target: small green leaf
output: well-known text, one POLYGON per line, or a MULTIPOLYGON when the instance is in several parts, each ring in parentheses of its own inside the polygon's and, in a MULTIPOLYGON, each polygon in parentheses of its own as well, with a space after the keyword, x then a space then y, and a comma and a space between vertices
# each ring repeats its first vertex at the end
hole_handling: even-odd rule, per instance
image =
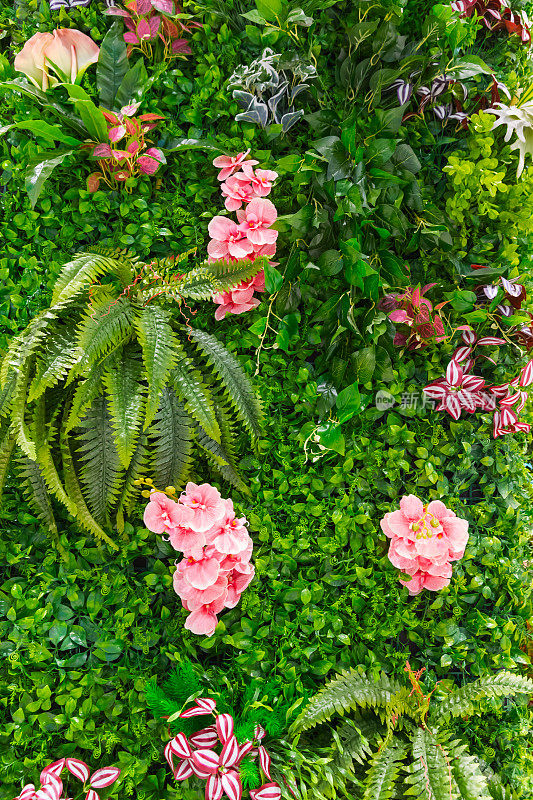
POLYGON ((278 291, 281 287, 283 283, 283 277, 279 271, 275 268, 266 263, 264 270, 265 278, 265 288, 271 295, 278 291))

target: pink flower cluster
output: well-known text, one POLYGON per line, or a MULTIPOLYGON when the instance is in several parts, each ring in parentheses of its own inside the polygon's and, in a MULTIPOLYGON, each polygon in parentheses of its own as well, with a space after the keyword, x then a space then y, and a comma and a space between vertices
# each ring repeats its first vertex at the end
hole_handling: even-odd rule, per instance
POLYGON ((468 539, 468 522, 458 517, 440 501, 432 501, 426 507, 415 495, 407 495, 400 502, 400 510, 387 513, 380 524, 383 531, 391 540, 388 556, 392 564, 403 572, 411 576, 409 581, 399 581, 409 589, 409 595, 417 595, 425 588, 432 591, 438 591, 449 584, 452 573, 451 562, 462 558, 468 539))
POLYGON ((185 622, 185 628, 196 634, 210 636, 214 633, 218 620, 217 615, 225 608, 234 608, 238 603, 241 595, 253 579, 255 570, 250 561, 254 545, 246 528, 247 518, 237 518, 231 500, 223 499, 216 488, 206 483, 199 485, 189 482, 178 502, 160 492, 153 492, 144 513, 144 521, 147 529, 159 534, 168 534, 171 545, 184 555, 174 574, 173 585, 184 606, 190 613, 185 622))
POLYGON ((234 733, 234 721, 232 715, 225 713, 217 713, 215 700, 208 698, 198 698, 193 707, 180 713, 180 717, 187 718, 198 716, 213 715, 215 719, 214 724, 197 732, 188 738, 181 732, 165 746, 165 756, 176 780, 181 781, 193 776, 193 775, 206 780, 205 793, 206 800, 219 800, 224 795, 233 800, 241 800, 243 791, 239 770, 239 764, 244 757, 259 758, 259 765, 262 773, 269 781, 256 790, 250 790, 251 800, 280 800, 281 792, 279 785, 272 781, 270 772, 271 766, 270 756, 261 742, 265 735, 264 729, 258 724, 254 732, 254 739, 239 743, 234 733), (177 764, 173 764, 175 755, 181 761, 177 764), (213 748, 221 746, 219 754, 213 748))
POLYGON ((64 787, 61 775, 65 768, 72 775, 82 782, 86 800, 100 800, 96 789, 106 788, 115 782, 120 774, 120 770, 114 767, 105 767, 97 770, 91 774, 88 764, 78 759, 69 757, 57 760, 43 769, 40 775, 40 786, 37 790, 33 784, 28 784, 24 786, 20 794, 13 800, 60 800, 61 796, 70 793, 64 787))
MULTIPOLYGON (((234 156, 220 156, 214 159, 213 165, 221 169, 218 175, 227 211, 237 211, 238 223, 224 216, 215 216, 209 224, 208 229, 211 239, 207 248, 210 259, 231 261, 247 258, 253 261, 260 256, 275 256, 278 232, 270 228, 277 218, 277 212, 273 203, 265 198, 271 191, 273 182, 278 176, 276 172, 269 170, 253 169, 258 161, 248 158, 249 150, 234 156)), ((219 306, 214 314, 217 320, 223 319, 227 313, 239 314, 257 307, 261 301, 253 295, 255 291, 265 291, 264 274, 262 270, 250 281, 244 282, 230 291, 215 295, 213 299, 219 306)))
MULTIPOLYGON (((476 359, 473 355, 475 346, 507 344, 504 339, 493 337, 485 337, 478 339, 474 331, 468 326, 464 326, 462 337, 464 344, 456 349, 447 367, 445 376, 429 383, 423 390, 430 399, 439 400, 436 411, 444 410, 455 420, 459 419, 463 410, 471 414, 479 410, 494 413, 493 422, 493 438, 516 432, 529 432, 532 425, 519 421, 518 416, 528 398, 528 393, 524 389, 533 383, 533 358, 519 372, 517 376, 508 382, 500 385, 489 385, 482 377, 470 374, 476 359)), ((488 355, 483 357, 493 361, 488 355)))

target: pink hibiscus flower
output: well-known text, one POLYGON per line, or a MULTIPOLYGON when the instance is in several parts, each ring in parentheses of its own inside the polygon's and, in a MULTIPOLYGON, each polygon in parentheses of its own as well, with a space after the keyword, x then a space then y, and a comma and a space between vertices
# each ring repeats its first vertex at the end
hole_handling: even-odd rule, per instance
POLYGON ((260 300, 253 295, 255 291, 261 292, 265 290, 265 283, 264 270, 261 270, 259 273, 248 281, 244 281, 236 287, 230 291, 213 296, 213 301, 219 304, 215 312, 215 318, 219 320, 223 319, 228 313, 235 314, 239 314, 256 307, 260 304, 260 300))
POLYGON ((247 237, 254 246, 260 246, 266 244, 271 244, 275 242, 278 236, 278 232, 269 228, 277 220, 277 212, 273 203, 267 199, 259 198, 255 198, 245 208, 237 211, 237 215, 239 222, 239 228, 247 237))
MULTIPOLYGON (((235 172, 241 169, 242 165, 246 160, 250 150, 249 148, 247 151, 239 153, 235 157, 224 155, 215 158, 212 163, 216 167, 221 169, 218 175, 218 181, 224 181, 235 172)), ((256 160, 249 159, 248 162, 252 166, 258 163, 256 160)))
POLYGON ((191 605, 187 602, 184 602, 184 606, 191 612, 187 617, 184 624, 185 628, 198 635, 212 636, 214 632, 218 621, 217 614, 221 612, 225 605, 225 598, 222 594, 220 597, 207 604, 203 604, 199 606, 191 605))
POLYGON ((173 529, 190 524, 194 517, 194 513, 185 506, 177 503, 166 495, 160 492, 153 492, 144 513, 144 523, 148 529, 155 533, 170 533, 173 529))
POLYGON ((248 238, 246 232, 232 220, 222 216, 216 216, 210 222, 208 226, 208 231, 212 239, 208 244, 207 250, 209 255, 216 260, 229 257, 237 259, 243 258, 252 253, 254 249, 252 241, 248 238))
POLYGON ((211 530, 206 533, 206 537, 209 544, 213 544, 220 554, 225 555, 236 555, 246 550, 250 540, 248 532, 245 526, 247 522, 246 518, 236 518, 232 500, 225 500, 225 515, 211 530))
POLYGON ((193 511, 192 519, 188 523, 189 527, 199 533, 204 533, 221 520, 225 513, 225 505, 218 490, 214 487, 206 483, 199 485, 192 482, 188 482, 185 490, 180 499, 183 504, 193 511))
POLYGON ((196 559, 190 556, 181 562, 178 568, 181 574, 191 587, 201 590, 204 590, 215 584, 220 574, 221 570, 219 561, 214 557, 207 557, 203 553, 201 559, 196 559))
POLYGON ((254 172, 251 161, 243 162, 242 169, 242 173, 238 173, 235 177, 240 181, 245 181, 250 183, 253 191, 257 197, 264 197, 268 195, 272 188, 272 183, 277 179, 278 175, 275 171, 258 169, 254 172))
POLYGON ((239 209, 243 203, 249 203, 255 196, 252 185, 249 181, 240 181, 238 175, 227 178, 226 182, 221 185, 221 190, 222 194, 225 198, 225 206, 227 210, 232 211, 239 209))

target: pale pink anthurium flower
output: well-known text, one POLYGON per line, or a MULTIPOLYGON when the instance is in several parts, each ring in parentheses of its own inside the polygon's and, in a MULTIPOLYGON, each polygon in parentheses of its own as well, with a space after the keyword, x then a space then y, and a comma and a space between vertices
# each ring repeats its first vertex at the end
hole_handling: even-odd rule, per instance
POLYGON ((209 255, 215 259, 227 258, 229 256, 236 259, 241 259, 253 252, 254 248, 252 243, 245 233, 234 221, 222 216, 216 216, 210 222, 208 226, 208 232, 212 239, 208 244, 207 250, 209 255))
POLYGON ((277 220, 277 212, 273 203, 267 199, 259 198, 255 198, 243 209, 237 210, 237 215, 239 222, 239 228, 247 237, 254 246, 259 246, 274 243, 278 236, 278 231, 273 230, 269 227, 277 220))
POLYGON ((194 518, 194 512, 186 506, 175 502, 165 494, 160 492, 152 492, 144 513, 144 523, 148 529, 155 533, 170 533, 173 529, 190 525, 194 518))
MULTIPOLYGON (((215 158, 212 163, 216 167, 221 169, 218 175, 218 181, 224 181, 235 172, 241 169, 243 164, 246 160, 250 150, 249 148, 247 151, 239 153, 235 157, 224 155, 215 158)), ((248 163, 253 166, 259 162, 249 158, 248 163)))
POLYGON ((99 46, 89 37, 77 30, 59 28, 50 33, 36 33, 27 41, 22 49, 15 57, 14 66, 16 70, 25 74, 33 84, 45 91, 63 81, 71 83, 79 82, 87 67, 98 60, 99 46))
POLYGON ((206 483, 199 485, 189 481, 186 486, 185 492, 181 495, 180 499, 183 504, 193 511, 193 518, 186 524, 198 533, 204 533, 211 528, 224 516, 225 510, 225 505, 218 490, 214 487, 206 483))

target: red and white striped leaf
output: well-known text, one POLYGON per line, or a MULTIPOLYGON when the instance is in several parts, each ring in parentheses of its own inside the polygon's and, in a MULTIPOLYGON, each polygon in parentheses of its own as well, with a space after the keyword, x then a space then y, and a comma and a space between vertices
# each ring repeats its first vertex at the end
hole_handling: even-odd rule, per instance
POLYGON ((239 758, 240 747, 235 736, 231 736, 223 746, 220 756, 220 764, 226 767, 230 767, 234 765, 239 758))
MULTIPOLYGON (((520 399, 522 394, 520 391, 517 391, 500 400, 500 407, 511 407, 520 399)), ((527 397, 527 392, 526 395, 527 397)))
POLYGON ((517 407, 516 408, 516 412, 519 413, 524 407, 527 401, 528 397, 528 393, 526 392, 520 392, 520 401, 517 407))
POLYGON ((477 345, 496 345, 505 344, 506 342, 505 340, 497 337, 484 337, 478 341, 477 345))
POLYGON ((255 740, 260 741, 265 737, 266 733, 265 729, 259 724, 258 723, 255 727, 254 732, 254 736, 255 740))
POLYGON ((476 404, 475 395, 471 392, 467 390, 461 390, 456 396, 462 408, 472 413, 476 410, 476 404))
POLYGON ((506 427, 514 425, 518 421, 518 417, 511 409, 507 408, 503 408, 501 411, 501 423, 502 427, 506 427))
POLYGON ((214 751, 210 749, 200 749, 193 752, 191 758, 192 763, 202 771, 209 774, 214 772, 217 770, 220 763, 219 755, 214 751))
POLYGON ((175 736, 169 743, 170 748, 173 754, 177 755, 180 758, 185 759, 189 758, 192 754, 192 749, 190 746, 186 736, 181 732, 175 736))
POLYGON ((216 719, 216 728, 220 741, 224 744, 233 736, 234 728, 234 721, 232 716, 227 713, 219 714, 216 719))
POLYGON ((195 747, 201 749, 209 749, 214 747, 219 741, 217 732, 215 726, 209 726, 189 736, 189 742, 195 747))
POLYGON ((464 377, 462 385, 464 389, 468 390, 470 392, 474 392, 479 390, 484 387, 485 383, 484 379, 478 376, 468 375, 464 377))
POLYGON ((281 790, 278 784, 271 782, 272 783, 267 783, 255 790, 250 790, 250 797, 254 800, 280 800, 281 796, 281 790))
POLYGON ((260 745, 258 749, 259 757, 259 761, 262 772, 272 781, 272 778, 270 773, 271 763, 271 758, 264 746, 260 745))
POLYGON ((239 762, 247 755, 249 755, 254 748, 254 745, 252 741, 249 740, 245 742, 240 746, 239 757, 239 762))
POLYGON ((519 385, 522 387, 527 387, 533 383, 533 360, 530 360, 521 371, 520 376, 519 385))
POLYGON ((181 781, 191 777, 194 773, 193 769, 189 761, 183 760, 177 767, 173 772, 174 777, 177 781, 181 781))
POLYGON ((66 758, 66 764, 67 768, 72 775, 77 778, 84 783, 88 780, 90 774, 90 770, 87 764, 79 759, 73 758, 66 758))
POLYGON ((242 794, 242 786, 239 774, 235 770, 231 770, 226 773, 221 774, 220 778, 223 790, 230 800, 241 800, 242 794))
POLYGON ((105 767, 94 772, 90 779, 90 786, 95 789, 104 788, 114 783, 118 778, 120 774, 120 769, 113 767, 105 767))
POLYGON ((198 698, 194 707, 185 711, 180 714, 180 718, 189 718, 197 716, 202 716, 208 714, 212 714, 216 709, 216 702, 210 698, 198 698))
POLYGON ((501 385, 497 385, 490 387, 490 392, 495 396, 499 398, 503 398, 507 395, 510 385, 507 383, 501 385))
POLYGON ((85 800, 100 800, 100 798, 98 794, 94 789, 90 789, 85 797, 85 800))
POLYGON ((46 777, 46 781, 35 794, 36 800, 58 800, 61 796, 63 788, 63 784, 60 778, 59 778, 54 775, 49 775, 46 777))
POLYGON ((461 414, 461 406, 456 396, 454 395, 448 395, 443 401, 443 405, 445 409, 456 422, 460 418, 461 414))
POLYGON ((476 334, 472 328, 465 328, 462 333, 462 338, 466 345, 470 345, 474 344, 476 340, 476 334))
POLYGON ((446 387, 441 383, 436 384, 430 384, 423 389, 424 394, 433 399, 442 399, 446 394, 446 387))
POLYGON ((515 430, 522 432, 529 432, 531 428, 531 424, 522 422, 518 422, 515 426, 515 430))
POLYGON ((16 800, 31 800, 31 799, 35 793, 35 788, 34 784, 28 784, 24 786, 21 792, 16 800))
POLYGON ((218 774, 209 776, 206 783, 205 794, 205 800, 220 800, 223 794, 223 790, 222 783, 218 774))
POLYGON ((168 742, 164 749, 164 755, 171 769, 174 770, 173 757, 172 751, 170 746, 170 742, 168 742))
POLYGON ((470 356, 472 352, 472 348, 468 346, 459 346, 455 351, 453 355, 452 360, 458 363, 463 361, 470 356))
POLYGON ((446 379, 448 383, 452 386, 458 386, 461 384, 463 373, 457 362, 452 358, 449 363, 446 372, 446 379))
POLYGON ((41 784, 45 783, 47 775, 53 775, 59 777, 65 765, 66 758, 62 758, 52 763, 43 769, 40 776, 40 780, 41 784))

